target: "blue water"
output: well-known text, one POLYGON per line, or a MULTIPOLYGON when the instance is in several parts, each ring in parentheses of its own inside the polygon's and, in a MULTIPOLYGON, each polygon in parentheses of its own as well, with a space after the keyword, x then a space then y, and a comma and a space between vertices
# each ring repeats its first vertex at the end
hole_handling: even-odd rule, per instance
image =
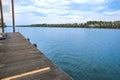
MULTIPOLYGON (((30 38, 30 41, 37 44, 39 50, 42 52, 50 59, 60 67, 71 76, 72 76, 74 80, 120 80, 120 30, 114 29, 95 29, 77 28, 42 28, 34 27, 36 28, 26 27, 20 27, 16 29, 16 30, 21 33, 27 38, 30 38)), ((12 31, 12 28, 11 27, 7 27, 6 30, 7 32, 12 31)))

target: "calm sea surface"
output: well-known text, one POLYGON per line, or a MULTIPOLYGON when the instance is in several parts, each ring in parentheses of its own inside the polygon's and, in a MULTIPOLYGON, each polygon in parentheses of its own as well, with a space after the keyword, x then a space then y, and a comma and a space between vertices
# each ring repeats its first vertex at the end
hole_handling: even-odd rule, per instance
MULTIPOLYGON (((74 80, 120 80, 120 30, 114 29, 96 29, 76 28, 43 28, 33 27, 35 28, 29 27, 19 27, 15 30, 23 34, 26 38, 30 38, 30 41, 37 44, 39 50, 42 52, 50 59, 60 67, 71 76, 72 76, 74 80)), ((12 27, 7 27, 5 30, 8 32, 12 31, 12 27)))

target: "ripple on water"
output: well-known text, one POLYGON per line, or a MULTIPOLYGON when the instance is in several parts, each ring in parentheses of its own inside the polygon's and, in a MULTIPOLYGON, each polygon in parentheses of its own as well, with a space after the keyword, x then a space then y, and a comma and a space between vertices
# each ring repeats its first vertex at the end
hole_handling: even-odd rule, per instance
MULTIPOLYGON (((120 80, 120 36, 120 30, 108 29, 97 29, 71 28, 38 28, 20 27, 22 28, 19 27, 21 33, 28 38, 30 38, 30 41, 37 44, 38 45, 38 49, 40 50, 55 63, 76 80, 120 80)), ((5 29, 9 31, 12 28, 7 27, 7 28, 5 29)))

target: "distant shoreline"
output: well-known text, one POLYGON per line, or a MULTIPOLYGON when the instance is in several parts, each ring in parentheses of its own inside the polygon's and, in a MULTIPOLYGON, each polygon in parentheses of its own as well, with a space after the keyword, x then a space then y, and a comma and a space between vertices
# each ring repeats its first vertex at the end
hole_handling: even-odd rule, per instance
POLYGON ((37 24, 25 25, 18 25, 15 27, 43 27, 56 28, 97 28, 102 29, 100 28, 105 29, 120 29, 120 20, 118 21, 88 21, 85 23, 73 23, 59 24, 49 24, 45 23, 41 24, 37 24))
MULTIPOLYGON (((81 28, 85 29, 83 28, 88 29, 116 29, 120 30, 120 28, 94 28, 82 27, 48 27, 38 26, 40 27, 36 26, 32 27, 34 26, 30 27, 32 26, 15 26, 18 27, 27 27, 36 28, 40 28, 38 27, 43 28, 81 28)), ((11 27, 13 26, 9 26, 7 27, 11 27)))

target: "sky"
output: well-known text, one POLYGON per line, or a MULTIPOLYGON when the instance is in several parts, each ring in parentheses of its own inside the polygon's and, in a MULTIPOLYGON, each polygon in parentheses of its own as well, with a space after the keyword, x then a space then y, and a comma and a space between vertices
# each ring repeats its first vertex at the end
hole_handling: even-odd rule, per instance
MULTIPOLYGON (((36 24, 41 23, 55 24, 68 23, 83 23, 87 21, 94 20, 112 21, 116 20, 120 20, 120 0, 14 0, 15 4, 15 19, 16 25, 36 24)), ((11 9, 11 0, 2 0, 3 4, 4 17, 4 21, 7 25, 11 25, 12 24, 11 9)))

